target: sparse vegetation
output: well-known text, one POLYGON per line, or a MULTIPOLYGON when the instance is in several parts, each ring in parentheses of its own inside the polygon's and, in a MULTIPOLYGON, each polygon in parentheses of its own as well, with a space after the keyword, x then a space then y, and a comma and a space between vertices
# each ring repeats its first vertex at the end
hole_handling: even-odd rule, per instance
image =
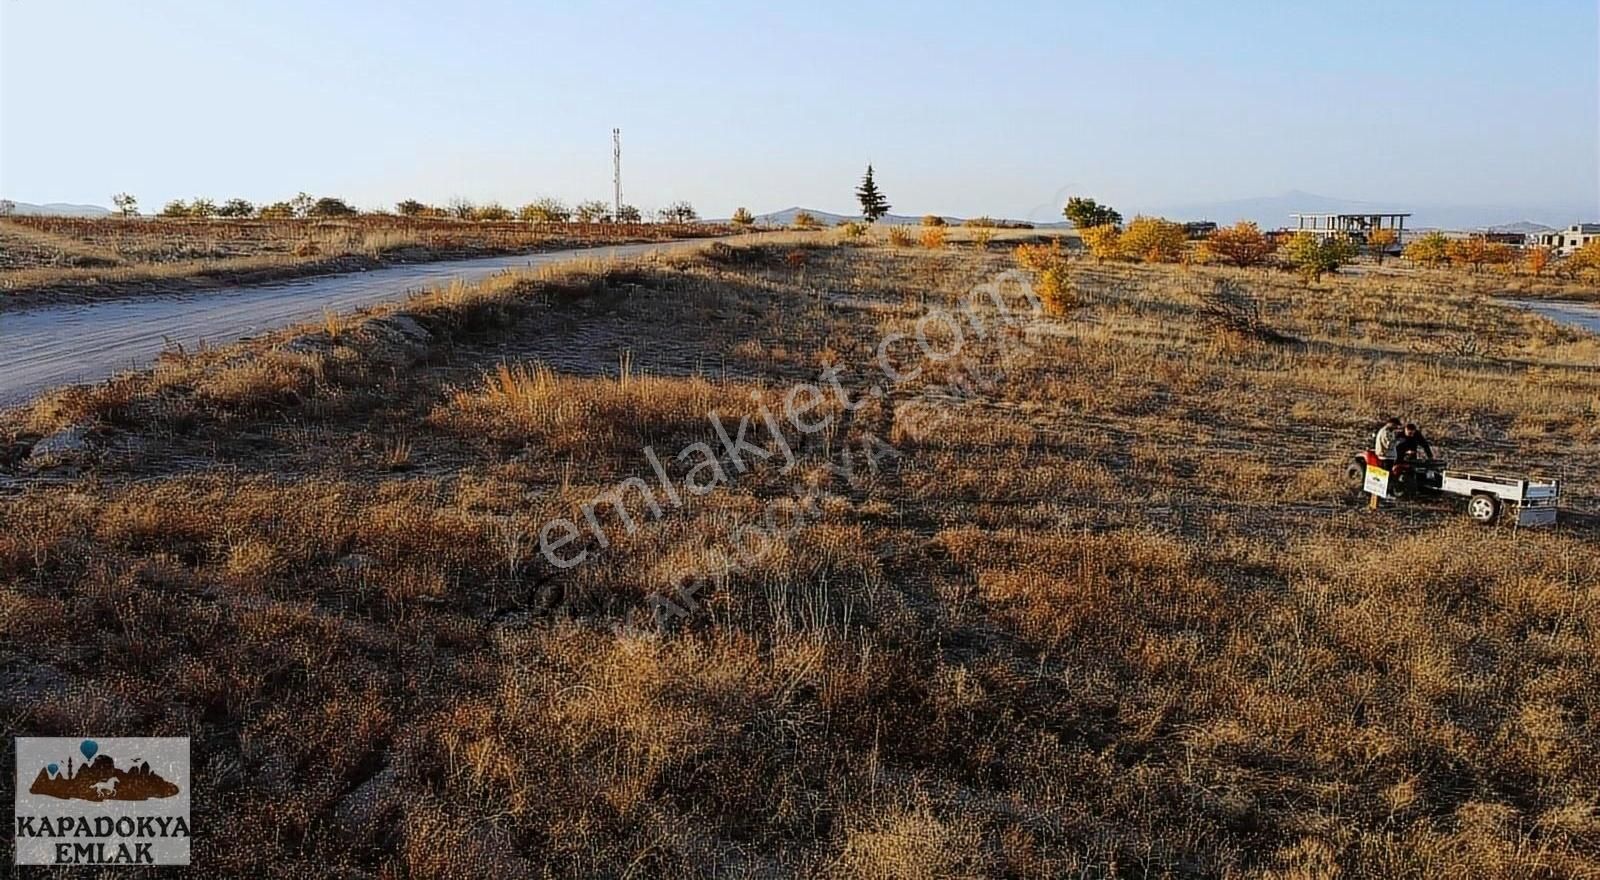
POLYGON ((354 217, 293 219, 294 208, 288 201, 264 206, 255 218, 195 219, 187 201, 170 205, 161 219, 40 217, 7 218, 0 227, 0 308, 53 300, 135 295, 155 290, 202 289, 224 285, 378 267, 386 262, 460 258, 630 241, 645 241, 730 233, 732 228, 698 224, 574 224, 569 222, 459 221, 427 216, 429 208, 411 217, 397 204, 397 216, 366 215, 354 217))
POLYGON ((194 863, 215 876, 551 876, 1579 878, 1600 872, 1593 768, 1600 766, 1600 525, 1576 514, 1556 532, 1480 529, 1446 508, 1362 511, 1342 480, 1344 461, 1389 411, 1414 416, 1453 458, 1564 472, 1577 511, 1600 504, 1600 343, 1435 277, 1332 276, 1311 296, 1286 276, 1207 267, 1073 263, 1074 317, 998 326, 987 299, 956 358, 919 357, 919 322, 935 352, 954 348, 931 308, 961 316, 969 292, 1013 266, 1003 252, 840 247, 797 237, 657 263, 569 267, 433 291, 401 307, 428 335, 427 349, 397 360, 369 314, 230 347, 170 357, 154 371, 52 395, 0 417, 0 706, 7 728, 47 736, 110 730, 193 736, 198 818, 194 863), (594 555, 574 569, 555 569, 538 551, 539 530, 631 476, 657 492, 648 444, 677 481, 685 443, 719 444, 705 410, 749 417, 832 365, 854 409, 827 398, 836 429, 768 460, 656 517, 636 500, 632 532, 609 507, 576 540, 594 555), (75 467, 36 473, 22 462, 41 436, 86 424, 94 453, 75 467), (1204 298, 1215 281, 1294 346, 1216 330, 1204 298), (1457 358, 1438 349, 1479 313, 1500 326, 1503 359, 1457 358), (656 625, 650 597, 704 578, 687 616, 656 625), (869 436, 888 444, 876 466, 839 464, 869 436), (877 351, 891 336, 903 381, 884 386, 877 351), (803 518, 788 498, 816 499, 803 518))
POLYGON ((734 225, 741 228, 748 228, 754 224, 755 218, 747 208, 741 206, 734 211, 729 221, 734 225))
POLYGON ((820 223, 810 212, 802 210, 795 213, 792 224, 795 229, 805 231, 814 230, 820 228, 820 223))

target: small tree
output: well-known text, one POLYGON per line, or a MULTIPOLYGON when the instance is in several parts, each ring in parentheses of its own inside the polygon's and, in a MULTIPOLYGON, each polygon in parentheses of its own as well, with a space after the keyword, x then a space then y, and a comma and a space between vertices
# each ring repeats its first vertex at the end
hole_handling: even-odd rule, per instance
POLYGON ((247 218, 255 214, 255 206, 248 200, 241 198, 233 198, 228 200, 217 209, 218 216, 229 218, 247 218))
POLYGON ((860 204, 863 218, 869 223, 875 222, 887 214, 891 206, 875 183, 873 167, 869 164, 860 185, 855 192, 860 204))
POLYGON ((316 203, 316 200, 306 192, 302 191, 288 201, 296 217, 309 217, 312 209, 316 203))
POLYGON ((124 217, 130 217, 139 215, 137 199, 133 196, 125 192, 112 196, 112 201, 120 215, 124 217))
POLYGON ((1308 282, 1319 280, 1324 274, 1336 272, 1340 267, 1355 258, 1356 248, 1348 239, 1340 235, 1320 237, 1308 232, 1302 232, 1295 235, 1284 249, 1284 255, 1290 265, 1297 269, 1308 282))
POLYGON ((279 201, 261 207, 257 215, 262 219, 269 220, 288 220, 296 217, 296 208, 290 201, 279 201))
POLYGON ((398 202, 395 207, 396 212, 402 216, 409 217, 417 217, 422 216, 428 211, 429 206, 415 199, 408 199, 398 202))
POLYGON ((568 222, 571 218, 571 211, 561 200, 550 197, 544 197, 522 207, 519 211, 519 218, 525 221, 536 223, 561 223, 568 222))
POLYGON ((1167 263, 1176 262, 1182 257, 1187 240, 1187 232, 1182 224, 1160 218, 1139 216, 1135 218, 1121 236, 1120 248, 1123 254, 1152 263, 1167 263))
POLYGON ((1115 224, 1103 224, 1081 230, 1080 237, 1097 262, 1102 262, 1107 259, 1115 259, 1121 255, 1121 232, 1115 224))
POLYGON ((0 199, 0 217, 7 217, 12 216, 15 212, 16 206, 14 201, 9 199, 0 199))
POLYGON ((1366 243, 1369 251, 1380 266, 1388 252, 1398 241, 1398 233, 1395 229, 1382 228, 1372 230, 1366 237, 1366 243))
POLYGON ((1600 237, 1589 241, 1567 256, 1562 265, 1562 271, 1576 275, 1582 275, 1600 273, 1600 237))
POLYGON ((1062 212, 1076 228, 1082 230, 1105 225, 1121 226, 1123 219, 1119 212, 1106 205, 1101 205, 1091 198, 1070 197, 1062 212))
POLYGON ((1403 256, 1416 264, 1432 268, 1442 265, 1449 257, 1449 240, 1441 233, 1434 231, 1426 234, 1408 244, 1403 251, 1403 256))
POLYGON ((933 214, 923 215, 920 222, 923 227, 943 227, 947 225, 945 219, 941 216, 933 214))
POLYGON ((186 202, 180 199, 174 199, 165 204, 160 212, 160 216, 167 218, 184 218, 189 216, 189 208, 186 202))
POLYGON ((643 216, 641 210, 636 206, 629 204, 624 204, 618 209, 616 219, 618 223, 630 223, 635 224, 643 222, 643 216))
POLYGON ((730 221, 733 225, 743 228, 751 227, 755 221, 754 217, 746 208, 741 206, 736 209, 731 216, 730 221))
POLYGON ((698 213, 690 202, 680 200, 672 203, 659 210, 658 215, 662 222, 673 223, 691 223, 698 220, 698 213))
POLYGON ((513 219, 513 212, 496 202, 491 202, 481 206, 477 207, 473 216, 475 220, 492 222, 505 221, 513 219))
POLYGON ((1201 249, 1208 257, 1216 261, 1239 267, 1249 267, 1261 265, 1275 250, 1275 243, 1261 232, 1255 223, 1248 221, 1240 221, 1234 225, 1218 229, 1202 242, 1201 249))
POLYGON ((1525 266, 1528 273, 1536 277, 1541 276, 1551 264, 1552 253, 1550 248, 1540 246, 1528 249, 1525 259, 1525 266))
POLYGON ((608 206, 604 202, 597 200, 590 200, 578 203, 575 210, 575 217, 578 222, 586 223, 609 222, 610 218, 608 206))
POLYGON ((191 201, 188 211, 189 216, 204 219, 214 217, 217 213, 217 206, 213 200, 203 197, 197 197, 191 201))
POLYGON ((317 199, 306 212, 304 216, 319 218, 332 218, 354 216, 359 212, 342 199, 334 197, 323 197, 317 199))
POLYGON ((795 229, 802 230, 814 230, 820 227, 818 220, 808 211, 801 210, 795 214, 792 224, 795 229))

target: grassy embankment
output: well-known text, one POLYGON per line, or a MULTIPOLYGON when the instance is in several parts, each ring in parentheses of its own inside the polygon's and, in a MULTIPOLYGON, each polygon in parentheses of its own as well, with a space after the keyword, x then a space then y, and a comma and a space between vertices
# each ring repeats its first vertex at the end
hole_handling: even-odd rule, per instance
POLYGON ((224 220, 15 217, 0 221, 0 309, 58 301, 73 301, 244 284, 381 267, 385 265, 726 234, 730 228, 705 224, 636 224, 484 222, 369 216, 342 220, 224 220))

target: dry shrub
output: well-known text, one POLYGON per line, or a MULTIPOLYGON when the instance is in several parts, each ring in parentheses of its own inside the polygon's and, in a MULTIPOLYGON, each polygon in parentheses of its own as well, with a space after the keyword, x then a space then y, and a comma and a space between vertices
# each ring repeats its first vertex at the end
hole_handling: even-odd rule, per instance
POLYGON ((1212 328, 1245 337, 1271 343, 1285 342, 1289 339, 1266 324, 1260 300, 1245 289, 1242 284, 1228 279, 1217 279, 1201 296, 1201 314, 1206 325, 1212 328))
POLYGON ((904 880, 912 877, 939 880, 988 876, 994 867, 983 845, 983 829, 969 817, 959 816, 942 821, 924 805, 889 809, 861 820, 847 831, 841 854, 833 872, 835 876, 852 880, 904 880))
POLYGON ((915 241, 913 233, 908 227, 896 224, 888 227, 887 234, 889 245, 896 247, 911 247, 915 241))
POLYGON ((946 243, 947 231, 943 226, 924 226, 920 232, 919 238, 921 245, 925 248, 933 250, 943 249, 946 243))
POLYGON ((673 439, 690 440, 712 436, 709 415, 715 410, 725 422, 733 425, 756 408, 748 389, 714 382, 699 376, 676 378, 633 374, 626 366, 618 377, 582 377, 557 373, 546 365, 500 364, 476 390, 457 391, 448 404, 434 412, 432 421, 463 433, 514 441, 540 443, 558 452, 570 454, 591 450, 620 450, 673 439))

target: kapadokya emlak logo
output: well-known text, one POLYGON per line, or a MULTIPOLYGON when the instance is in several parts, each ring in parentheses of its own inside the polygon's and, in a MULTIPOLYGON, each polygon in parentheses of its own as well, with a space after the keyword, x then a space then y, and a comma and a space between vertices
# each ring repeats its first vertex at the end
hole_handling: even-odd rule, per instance
POLYGON ((68 737, 16 737, 14 839, 17 865, 188 865, 190 856, 190 740, 185 737, 111 737, 99 739, 68 737))
POLYGON ((79 764, 71 754, 67 756, 64 763, 50 763, 42 767, 28 790, 32 794, 64 799, 138 801, 176 796, 180 790, 177 785, 163 778, 138 756, 131 756, 128 769, 119 769, 113 756, 101 752, 95 740, 85 739, 78 745, 83 761, 79 764))

